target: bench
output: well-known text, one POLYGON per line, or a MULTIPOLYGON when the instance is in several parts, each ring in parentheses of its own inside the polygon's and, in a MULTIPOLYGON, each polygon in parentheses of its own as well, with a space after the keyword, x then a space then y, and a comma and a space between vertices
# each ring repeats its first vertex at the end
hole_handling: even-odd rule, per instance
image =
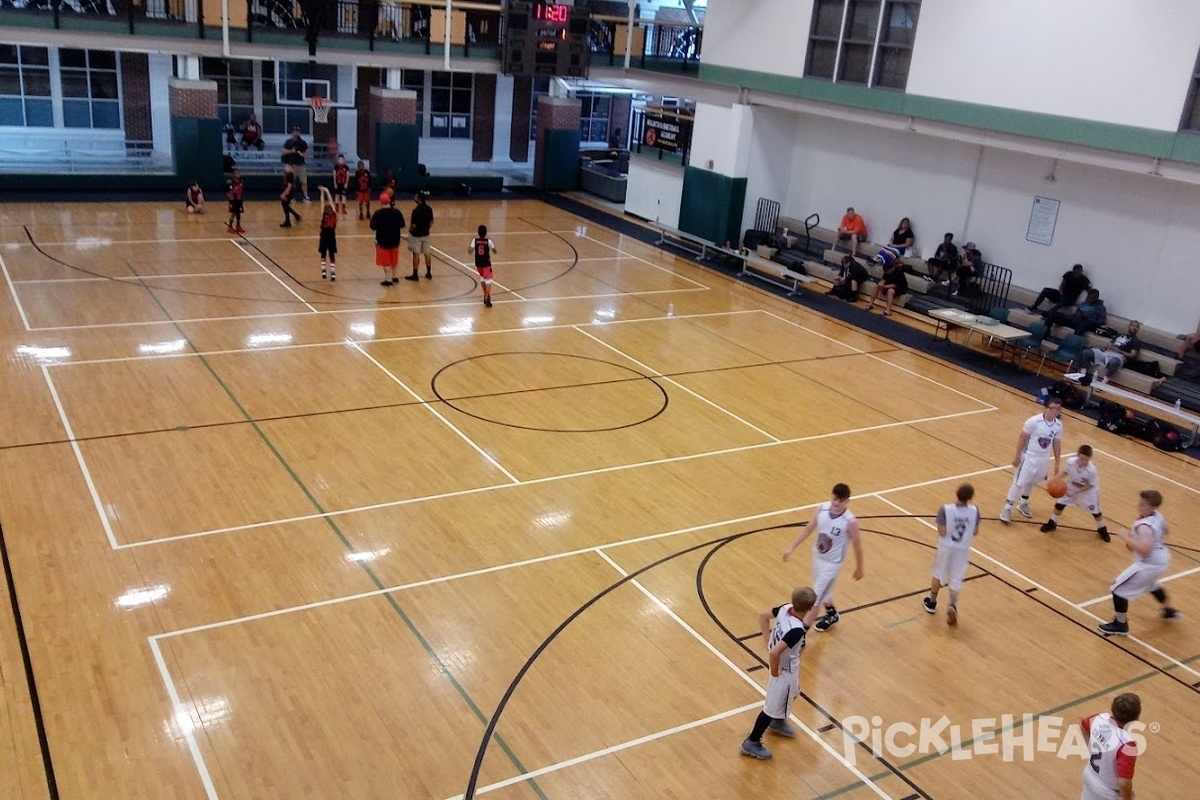
POLYGON ((1195 442, 1200 431, 1200 416, 1182 408, 1178 405, 1170 405, 1159 400, 1126 390, 1111 383, 1105 383, 1093 382, 1087 389, 1086 402, 1091 400, 1093 393, 1120 398, 1128 402, 1133 402, 1152 410, 1156 416, 1178 420, 1190 427, 1191 434, 1183 443, 1184 448, 1189 447, 1195 442))
POLYGON ((804 273, 792 270, 783 265, 754 254, 745 254, 721 248, 723 255, 740 259, 743 265, 739 277, 752 277, 788 290, 789 297, 798 293, 800 284, 807 284, 814 283, 815 279, 804 273))
POLYGON ((700 260, 707 260, 709 251, 720 250, 730 254, 726 249, 700 237, 662 224, 656 226, 660 234, 656 244, 673 247, 694 256, 700 260))

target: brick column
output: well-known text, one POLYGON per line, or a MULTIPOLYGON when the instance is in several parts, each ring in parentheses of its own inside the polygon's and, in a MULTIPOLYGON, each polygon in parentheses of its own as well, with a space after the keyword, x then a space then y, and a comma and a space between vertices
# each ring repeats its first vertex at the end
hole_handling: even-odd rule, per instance
POLYGON ((544 96, 538 98, 537 127, 533 185, 539 189, 557 191, 575 188, 577 180, 580 134, 581 100, 544 96))
POLYGON ((513 82, 513 91, 510 154, 511 160, 515 162, 527 162, 529 158, 530 126, 532 87, 532 79, 527 77, 514 77, 513 82))
POLYGON ((217 85, 215 81, 176 79, 169 81, 169 100, 172 118, 217 118, 217 85))
POLYGON ((493 148, 497 82, 495 74, 477 74, 474 79, 472 119, 472 161, 481 162, 490 162, 493 158, 493 148))
POLYGON ((412 188, 419 186, 417 170, 420 131, 416 111, 416 92, 411 90, 395 90, 371 86, 365 122, 360 113, 360 126, 365 123, 368 128, 368 152, 372 161, 371 170, 375 176, 382 177, 388 169, 392 169, 399 187, 412 188))
POLYGON ((153 138, 149 76, 149 60, 146 54, 125 52, 120 54, 121 64, 121 96, 125 136, 126 142, 151 142, 153 138))

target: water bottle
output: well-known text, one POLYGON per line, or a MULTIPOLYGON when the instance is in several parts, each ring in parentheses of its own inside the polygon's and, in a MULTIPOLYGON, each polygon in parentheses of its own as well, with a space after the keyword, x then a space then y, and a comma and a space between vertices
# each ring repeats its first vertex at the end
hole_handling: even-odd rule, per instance
POLYGON ((1181 399, 1177 399, 1175 402, 1175 409, 1177 413, 1181 411, 1181 399))

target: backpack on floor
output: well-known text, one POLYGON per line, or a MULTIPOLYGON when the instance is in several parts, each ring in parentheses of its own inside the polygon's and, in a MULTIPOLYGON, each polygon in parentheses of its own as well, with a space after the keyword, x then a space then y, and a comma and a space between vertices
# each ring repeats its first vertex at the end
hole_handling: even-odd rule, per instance
POLYGON ((1105 400, 1100 403, 1100 412, 1097 425, 1102 429, 1119 435, 1127 432, 1129 421, 1133 416, 1133 412, 1116 403, 1105 400))
POLYGON ((1058 381, 1050 387, 1049 394, 1057 397, 1061 400, 1063 408, 1074 409, 1083 409, 1085 402, 1085 396, 1076 385, 1063 381, 1058 381))

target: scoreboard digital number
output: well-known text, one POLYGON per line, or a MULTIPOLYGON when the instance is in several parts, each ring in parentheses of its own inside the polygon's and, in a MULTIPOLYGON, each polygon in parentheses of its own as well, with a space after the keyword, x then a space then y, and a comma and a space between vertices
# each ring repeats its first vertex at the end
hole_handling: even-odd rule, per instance
POLYGON ((567 5, 529 2, 508 2, 504 14, 505 27, 502 57, 502 73, 522 77, 587 77, 590 63, 590 52, 587 39, 590 19, 587 12, 567 5))

